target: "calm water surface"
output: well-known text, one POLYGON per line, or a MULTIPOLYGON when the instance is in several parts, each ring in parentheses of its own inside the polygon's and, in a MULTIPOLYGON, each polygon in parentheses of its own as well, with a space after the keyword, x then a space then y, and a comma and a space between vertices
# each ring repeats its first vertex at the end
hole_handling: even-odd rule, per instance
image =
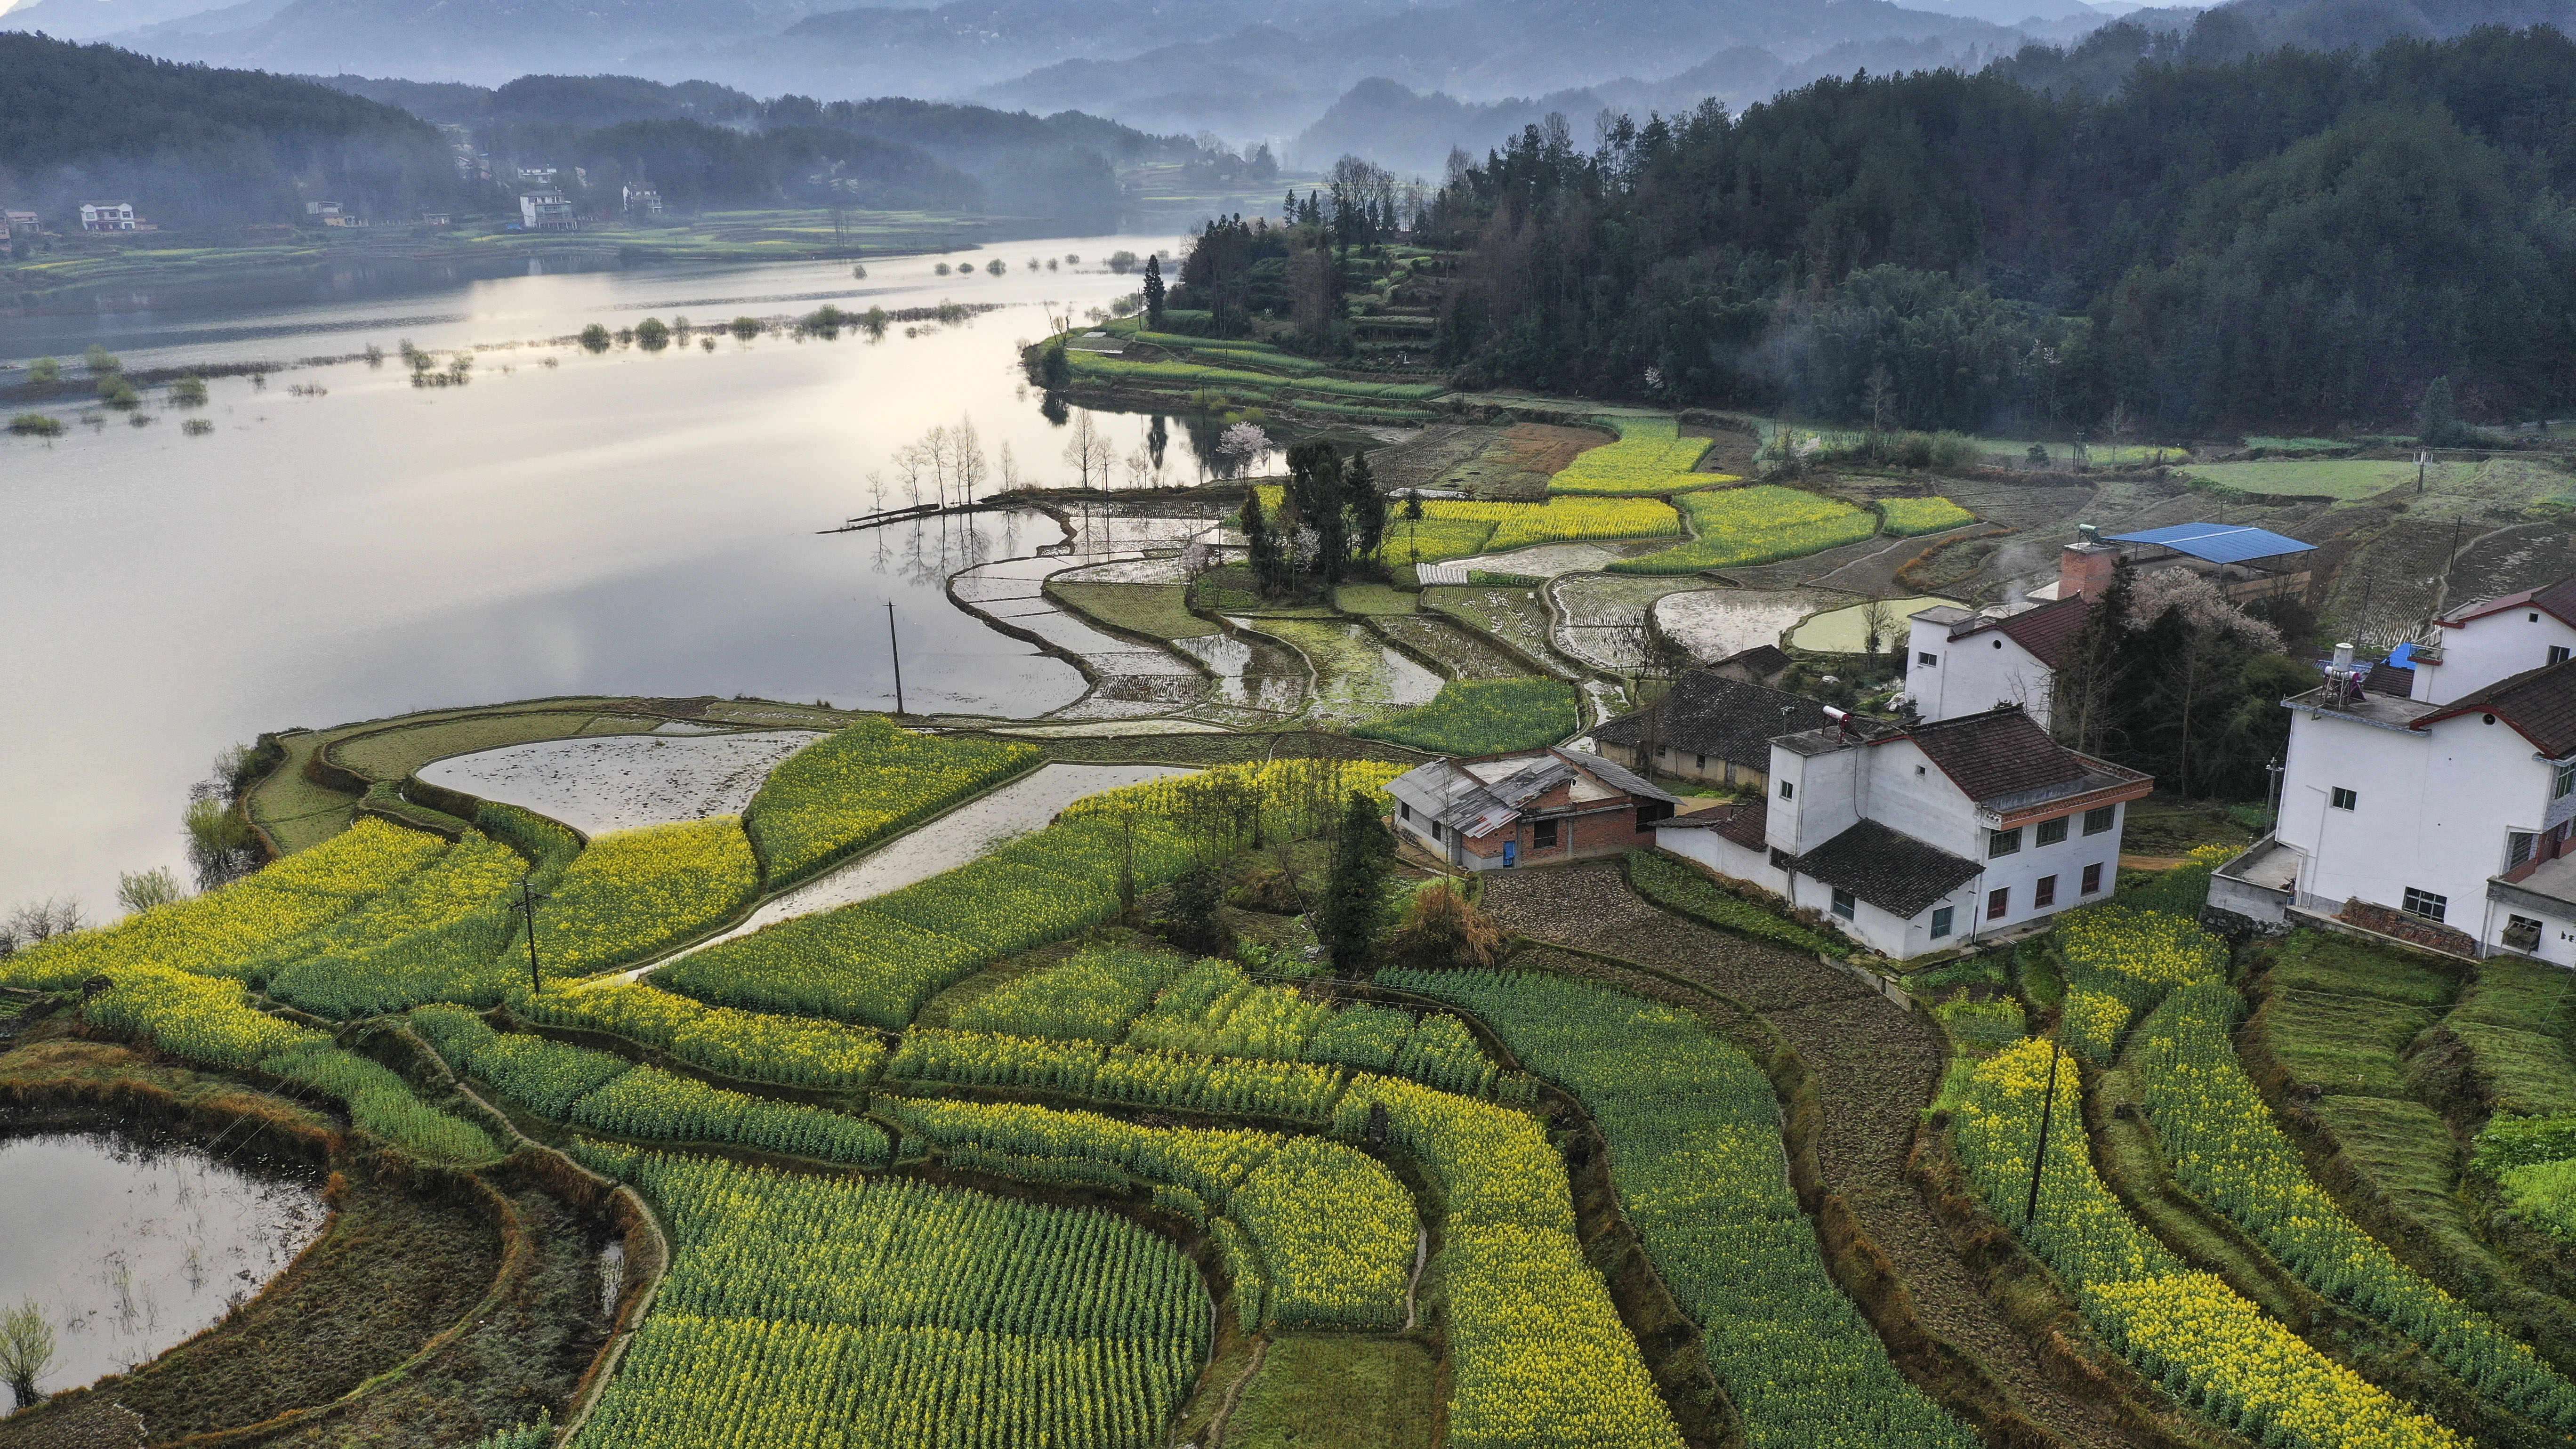
MULTIPOLYGON (((1099 264, 1114 246, 1146 253, 1174 237, 1011 242, 972 257, 1010 262, 1006 278, 933 276, 934 257, 869 259, 863 282, 843 263, 653 269, 476 281, 431 291, 228 306, 201 298, 126 300, 77 326, 61 312, 0 317, 0 358, 75 353, 99 337, 139 368, 238 358, 521 343, 481 353, 469 386, 418 390, 395 359, 212 382, 210 406, 190 414, 149 406, 150 426, 79 426, 57 442, 0 437, 0 848, 0 904, 70 893, 108 917, 118 871, 182 863, 179 807, 218 749, 268 728, 325 725, 419 708, 564 693, 749 694, 859 706, 891 703, 884 604, 895 603, 912 708, 1035 715, 1081 695, 1075 670, 956 612, 940 590, 947 571, 1063 538, 1044 514, 992 513, 826 537, 815 532, 903 496, 892 458, 930 427, 971 419, 994 466, 1043 484, 1070 481, 1065 427, 1045 419, 1018 372, 1015 344, 1048 332, 1043 302, 1077 313, 1135 289, 1099 264), (1005 304, 962 325, 797 342, 783 338, 601 354, 535 343, 603 323, 807 312, 820 305, 920 307, 951 299, 1005 304), (1071 254, 1083 267, 1029 273, 1026 259, 1071 254), (211 436, 183 436, 187 417, 213 422, 211 436)), ((1146 418, 1097 415, 1122 458, 1145 451, 1146 418)), ((1175 423, 1163 458, 1169 480, 1199 476, 1192 435, 1175 423)))
POLYGON ((50 1393, 74 1388, 149 1360, 224 1316, 287 1266, 321 1229, 327 1213, 317 1188, 308 1181, 251 1174, 191 1147, 156 1147, 120 1135, 53 1133, 0 1139, 0 1305, 35 1300, 55 1332, 56 1356, 38 1388, 50 1393))

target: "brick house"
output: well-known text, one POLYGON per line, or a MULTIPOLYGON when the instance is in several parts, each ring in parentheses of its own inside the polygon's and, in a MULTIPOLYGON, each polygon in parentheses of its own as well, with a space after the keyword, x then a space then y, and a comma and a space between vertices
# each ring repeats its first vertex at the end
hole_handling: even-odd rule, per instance
POLYGON ((1807 698, 1722 673, 1722 666, 1685 672, 1666 695, 1645 709, 1604 724, 1593 732, 1601 755, 1630 769, 1711 784, 1765 787, 1768 781, 1772 738, 1817 729, 1825 723, 1823 706, 1807 698))
POLYGON ((1429 762, 1390 782, 1386 792, 1397 801, 1397 826, 1402 836, 1462 869, 1485 870, 1613 855, 1654 846, 1654 824, 1672 814, 1677 798, 1604 758, 1573 750, 1553 747, 1537 752, 1429 762))

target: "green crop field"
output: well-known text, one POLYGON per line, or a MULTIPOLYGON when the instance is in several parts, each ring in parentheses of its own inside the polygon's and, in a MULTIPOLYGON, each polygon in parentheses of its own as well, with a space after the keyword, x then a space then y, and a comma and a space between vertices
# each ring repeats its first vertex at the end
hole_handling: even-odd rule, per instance
POLYGON ((2417 469, 2411 461, 2270 459, 2245 462, 2192 465, 2180 475, 2189 480, 2240 493, 2276 496, 2317 497, 2347 502, 2370 498, 2416 481, 2417 469))
POLYGON ((1395 713, 1356 729, 1354 733, 1438 754, 1473 756, 1534 748, 1564 739, 1578 727, 1577 698, 1573 684, 1555 679, 1515 678, 1447 681, 1432 703, 1395 713))
POLYGON ((1607 567, 1615 573, 1678 574, 1792 558, 1869 538, 1878 530, 1878 517, 1842 500, 1786 487, 1763 485, 1683 494, 1678 501, 1689 518, 1694 541, 1641 558, 1618 560, 1607 567))

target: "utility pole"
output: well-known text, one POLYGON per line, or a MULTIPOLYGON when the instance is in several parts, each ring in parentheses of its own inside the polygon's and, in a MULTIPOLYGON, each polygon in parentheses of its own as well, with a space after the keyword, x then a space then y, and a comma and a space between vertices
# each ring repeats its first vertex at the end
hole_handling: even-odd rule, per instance
POLYGON ((895 605, 890 600, 887 604, 890 649, 892 654, 896 701, 896 714, 899 716, 907 712, 904 703, 900 666, 899 640, 895 628, 895 605))
POLYGON ((2058 1038, 2051 1037, 2052 1054, 2040 1125, 2024 1222, 2025 1230, 2035 1221, 2046 1150, 2052 1120, 2055 1085, 2058 1077, 2060 1049, 2058 1038))
POLYGON ((2429 450, 2419 448, 2418 459, 2418 495, 2421 496, 2425 490, 2426 476, 2429 458, 2429 450))
POLYGON ((530 877, 523 875, 521 883, 521 900, 512 908, 522 915, 526 925, 531 978, 531 994, 541 993, 542 985, 536 941, 535 912, 538 904, 551 898, 546 894, 533 892, 530 877))

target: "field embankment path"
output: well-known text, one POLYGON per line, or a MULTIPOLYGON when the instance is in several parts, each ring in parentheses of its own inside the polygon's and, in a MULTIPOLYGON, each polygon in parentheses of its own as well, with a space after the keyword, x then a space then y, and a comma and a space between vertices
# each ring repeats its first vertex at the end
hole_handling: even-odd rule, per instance
POLYGON ((1925 1329, 1980 1361, 2029 1418, 2066 1445, 2092 1449, 2128 1449, 2135 1441, 2047 1374, 2030 1344, 2003 1319, 1904 1173, 1914 1129, 1938 1089, 1948 1051, 1934 1027, 1842 971, 1809 956, 1680 920, 1633 893, 1615 860, 1489 876, 1484 904, 1500 923, 1523 936, 1629 960, 1688 979, 1741 1002, 1777 1029, 1800 1055, 1815 1085, 1824 1118, 1816 1148, 1825 1186, 1840 1197, 1895 1268, 1925 1329))

